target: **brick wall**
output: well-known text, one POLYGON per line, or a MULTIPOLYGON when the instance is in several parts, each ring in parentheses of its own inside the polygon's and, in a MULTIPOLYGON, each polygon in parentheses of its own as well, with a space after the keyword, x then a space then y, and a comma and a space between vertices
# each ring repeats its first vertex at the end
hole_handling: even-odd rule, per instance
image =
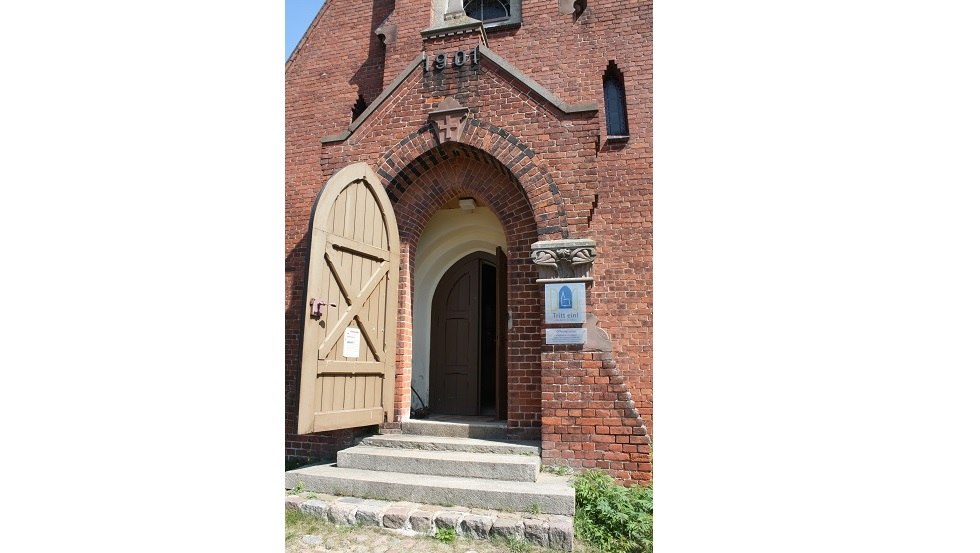
POLYGON ((576 468, 602 468, 618 479, 642 482, 651 479, 651 453, 649 432, 636 407, 636 403, 612 354, 601 352, 586 352, 575 348, 552 346, 545 346, 541 361, 542 382, 545 389, 543 396, 542 463, 547 464, 564 464, 576 468))
MULTIPOLYGON (((331 174, 353 162, 364 161, 376 169, 393 200, 402 240, 395 412, 407 416, 410 400, 413 248, 433 211, 458 195, 469 195, 490 206, 504 225, 510 254, 509 297, 516 321, 510 335, 509 423, 515 431, 541 428, 548 460, 566 458, 576 466, 608 466, 624 479, 643 480, 649 470, 649 442, 619 441, 620 436, 635 436, 642 427, 646 440, 652 416, 652 119, 651 2, 590 0, 588 9, 574 22, 572 16, 559 16, 557 0, 525 0, 520 29, 487 31, 487 47, 567 103, 597 102, 599 112, 566 114, 487 60, 437 74, 415 70, 346 141, 321 145, 321 137, 341 132, 351 123, 350 110, 359 92, 369 104, 424 50, 430 54, 468 50, 480 44, 480 34, 473 33, 423 41, 419 31, 430 26, 429 2, 338 0, 325 8, 286 67, 286 450, 329 456, 344 440, 340 433, 295 437, 297 389, 308 236, 307 230, 314 198, 331 174), (597 353, 558 351, 543 345, 541 286, 528 256, 530 243, 551 238, 594 238, 599 254, 593 273, 597 283, 590 289, 590 309, 610 336, 614 351, 598 362, 597 353), (587 387, 589 381, 561 382, 546 371, 575 370, 616 372, 577 377, 623 381, 605 386, 622 387, 630 394, 637 421, 620 423, 631 434, 604 434, 609 424, 584 424, 595 418, 565 413, 548 387, 587 387), (623 71, 631 137, 624 145, 605 141, 602 76, 610 59, 623 71), (460 144, 440 147, 426 127, 428 114, 448 94, 469 108, 460 144), (598 454, 572 445, 598 442, 573 436, 612 435, 611 458, 590 458, 598 454), (382 24, 398 26, 392 44, 383 45, 373 31, 382 24)), ((624 392, 595 391, 591 401, 604 402, 603 394, 624 392)), ((614 404, 596 408, 607 410, 623 409, 614 404)))

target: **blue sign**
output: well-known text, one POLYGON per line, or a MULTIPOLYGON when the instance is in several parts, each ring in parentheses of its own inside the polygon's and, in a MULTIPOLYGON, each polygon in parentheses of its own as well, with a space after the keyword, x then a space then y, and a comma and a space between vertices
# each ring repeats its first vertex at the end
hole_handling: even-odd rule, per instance
POLYGON ((585 296, 585 282, 568 283, 550 283, 545 285, 545 324, 566 323, 584 323, 586 307, 585 296))
POLYGON ((567 286, 562 286, 559 291, 559 309, 571 309, 573 306, 572 294, 571 289, 567 286))

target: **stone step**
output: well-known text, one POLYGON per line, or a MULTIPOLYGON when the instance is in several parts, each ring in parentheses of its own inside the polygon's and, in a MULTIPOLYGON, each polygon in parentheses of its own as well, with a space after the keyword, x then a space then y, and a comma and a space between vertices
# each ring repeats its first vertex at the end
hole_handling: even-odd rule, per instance
POLYGON ((301 482, 304 490, 341 496, 394 501, 409 501, 421 503, 521 512, 539 512, 544 514, 573 515, 575 507, 575 491, 569 484, 570 478, 544 473, 540 473, 536 482, 523 482, 399 473, 337 467, 334 463, 300 468, 285 473, 286 489, 291 489, 301 482))
POLYGON ((438 451, 454 451, 511 455, 527 455, 540 456, 540 442, 532 441, 506 440, 506 441, 434 436, 426 436, 403 434, 389 434, 369 437, 363 440, 360 444, 376 447, 381 447, 438 451))
POLYGON ((534 482, 537 478, 540 466, 540 457, 533 455, 515 455, 476 453, 461 451, 437 451, 375 447, 361 444, 338 452, 337 459, 337 467, 346 468, 394 472, 421 475, 447 476, 528 482, 534 482))
POLYGON ((507 440, 507 427, 505 421, 493 422, 477 422, 467 423, 412 419, 401 423, 402 434, 465 438, 491 439, 507 440))

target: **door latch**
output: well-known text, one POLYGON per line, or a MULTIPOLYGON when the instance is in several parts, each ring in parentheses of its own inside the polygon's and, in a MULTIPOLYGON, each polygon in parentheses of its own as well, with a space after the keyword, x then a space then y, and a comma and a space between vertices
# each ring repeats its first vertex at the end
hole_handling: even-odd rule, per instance
POLYGON ((328 303, 315 297, 310 300, 311 311, 310 316, 315 319, 319 319, 322 315, 321 308, 328 303))

